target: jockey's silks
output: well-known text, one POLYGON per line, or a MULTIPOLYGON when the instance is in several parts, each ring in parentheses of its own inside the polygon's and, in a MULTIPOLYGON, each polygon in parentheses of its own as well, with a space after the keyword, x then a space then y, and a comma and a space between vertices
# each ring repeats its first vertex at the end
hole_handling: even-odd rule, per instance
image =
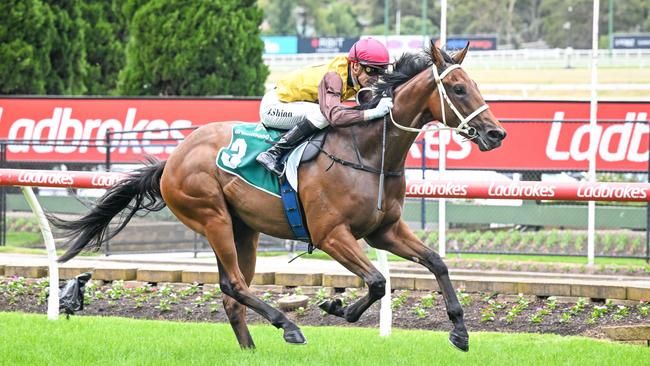
POLYGON ((312 102, 318 101, 318 86, 326 73, 333 71, 340 75, 343 82, 343 87, 341 93, 341 101, 344 101, 356 95, 360 86, 350 87, 347 82, 348 80, 348 62, 346 56, 337 56, 327 64, 312 66, 291 73, 276 84, 276 92, 280 101, 285 102, 307 101, 312 102))

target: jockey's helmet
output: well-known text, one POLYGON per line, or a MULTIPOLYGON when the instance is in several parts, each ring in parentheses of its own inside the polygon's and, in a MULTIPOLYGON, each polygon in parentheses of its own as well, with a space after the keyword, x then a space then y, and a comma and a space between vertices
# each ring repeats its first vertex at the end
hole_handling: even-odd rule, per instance
POLYGON ((351 48, 348 55, 348 60, 354 63, 358 63, 365 66, 370 66, 382 68, 386 68, 389 64, 389 53, 385 46, 377 40, 373 38, 363 38, 356 42, 351 48))

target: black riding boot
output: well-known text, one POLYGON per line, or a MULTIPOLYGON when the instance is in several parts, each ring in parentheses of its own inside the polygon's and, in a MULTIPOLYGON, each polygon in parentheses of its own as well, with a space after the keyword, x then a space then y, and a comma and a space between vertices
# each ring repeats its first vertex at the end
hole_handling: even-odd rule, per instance
POLYGON ((262 166, 270 172, 278 176, 282 175, 284 171, 284 167, 281 161, 281 159, 287 151, 297 146, 319 129, 312 124, 309 120, 304 119, 289 130, 268 150, 258 155, 256 159, 262 166))

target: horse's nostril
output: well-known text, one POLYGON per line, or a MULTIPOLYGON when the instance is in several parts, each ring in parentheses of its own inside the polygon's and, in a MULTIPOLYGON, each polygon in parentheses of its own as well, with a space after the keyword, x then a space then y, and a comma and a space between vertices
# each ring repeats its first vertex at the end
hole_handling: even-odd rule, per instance
POLYGON ((501 129, 494 129, 489 131, 488 131, 486 135, 487 135, 488 139, 495 142, 503 140, 506 136, 506 134, 505 130, 501 129))

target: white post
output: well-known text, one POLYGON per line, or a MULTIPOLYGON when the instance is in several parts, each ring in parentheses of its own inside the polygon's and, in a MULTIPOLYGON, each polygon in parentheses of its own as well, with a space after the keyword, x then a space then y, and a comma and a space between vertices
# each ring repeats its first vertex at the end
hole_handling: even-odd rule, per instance
POLYGON ((446 44, 446 40, 447 36, 446 37, 447 19, 447 0, 441 0, 441 11, 440 42, 440 46, 442 47, 446 44))
POLYGON ((380 336, 385 337, 389 336, 391 334, 392 322, 391 295, 391 290, 390 275, 386 252, 382 250, 377 249, 378 268, 386 280, 386 286, 385 284, 386 293, 382 298, 380 304, 380 336))
POLYGON ((49 286, 48 309, 47 313, 50 320, 57 320, 59 315, 59 277, 57 259, 53 235, 51 229, 42 209, 31 187, 20 187, 27 201, 33 212, 37 217, 48 255, 49 269, 49 286))
MULTIPOLYGON (((438 222, 439 238, 439 246, 438 253, 442 258, 446 258, 446 199, 440 197, 439 202, 439 218, 438 222)), ((439 179, 443 179, 446 168, 446 147, 447 135, 450 131, 444 130, 438 131, 439 143, 439 179)), ((441 0, 441 16, 440 39, 440 47, 443 47, 446 43, 446 22, 447 0, 441 0)), ((444 104, 441 108, 445 108, 444 104)))
MULTIPOLYGON (((590 117, 590 134, 589 165, 588 178, 589 182, 596 182, 596 157, 598 141, 596 137, 598 103, 597 98, 598 72, 598 43, 599 33, 598 29, 599 9, 599 0, 594 0, 593 5, 592 42, 591 82, 590 117)), ((588 201, 588 265, 594 265, 595 254, 595 201, 588 201)))

